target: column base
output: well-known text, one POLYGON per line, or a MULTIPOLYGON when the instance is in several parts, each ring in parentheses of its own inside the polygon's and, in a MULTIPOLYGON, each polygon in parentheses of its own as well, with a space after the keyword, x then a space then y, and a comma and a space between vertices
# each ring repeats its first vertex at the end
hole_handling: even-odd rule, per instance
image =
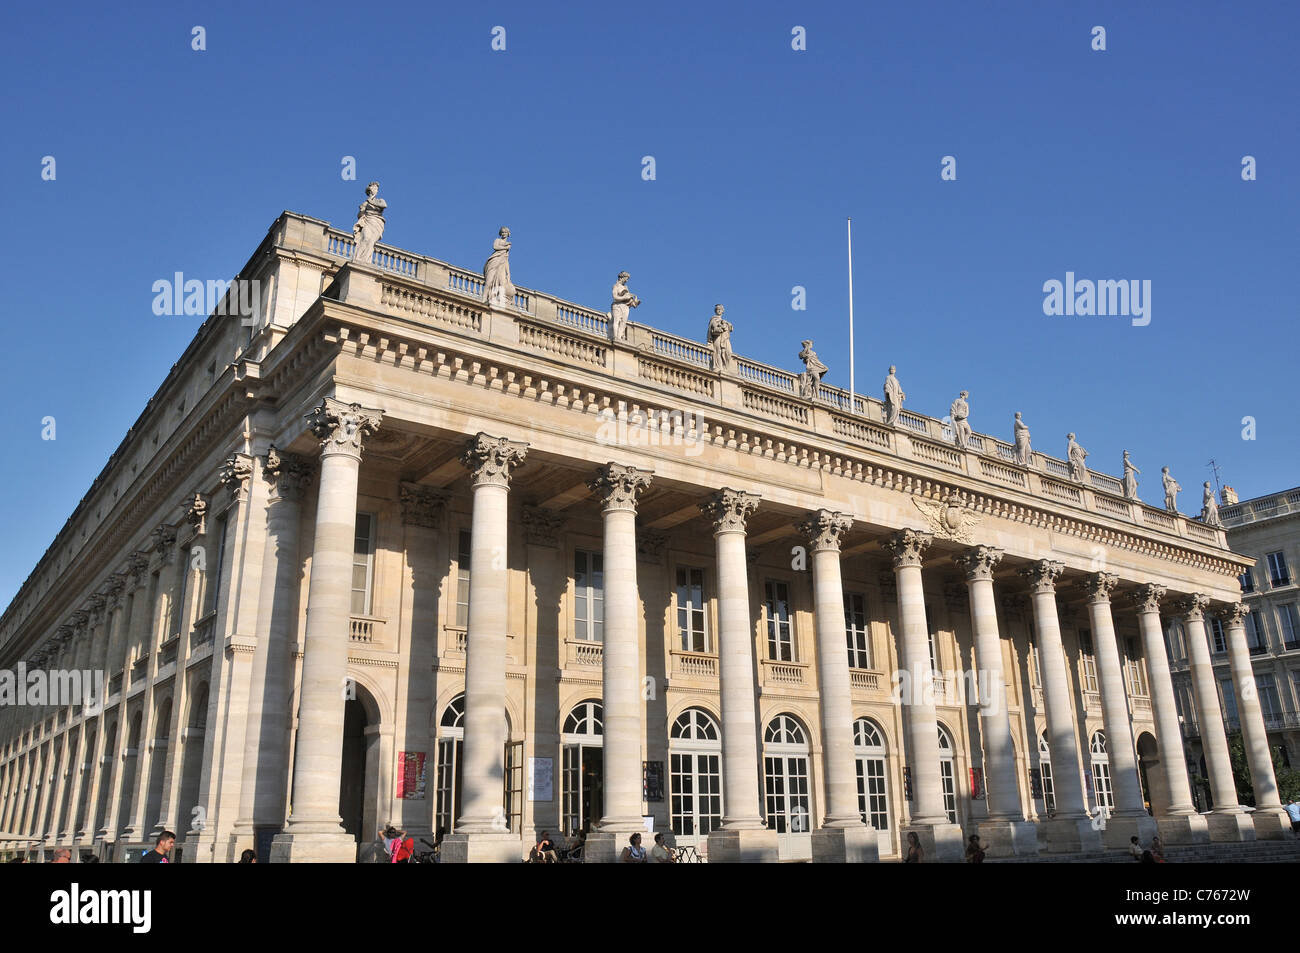
POLYGON ((988 857, 1031 856, 1039 852, 1037 825, 1033 822, 1022 820, 981 820, 975 826, 975 831, 979 836, 988 857))
POLYGON ((524 860, 524 845, 520 835, 507 832, 486 831, 482 832, 454 833, 444 838, 440 853, 441 863, 515 863, 524 860))
POLYGON ((722 829, 711 832, 707 837, 708 863, 777 863, 779 858, 777 832, 764 828, 722 829))
POLYGON ((1078 818, 1053 818, 1040 822, 1039 829, 1047 851, 1051 853, 1073 853, 1102 851, 1103 847, 1100 822, 1086 816, 1078 818))
POLYGON ((1157 818, 1157 832, 1163 842, 1167 844, 1182 845, 1205 844, 1210 842, 1208 826, 1205 818, 1197 813, 1188 815, 1174 815, 1157 818))
POLYGON ((355 863, 357 859, 357 843, 353 836, 340 829, 337 833, 314 832, 310 833, 284 833, 276 835, 272 842, 270 863, 355 863))
POLYGON ((1128 849, 1131 844, 1131 838, 1136 836, 1143 849, 1149 846, 1151 837, 1156 836, 1158 832, 1158 823, 1155 818, 1145 813, 1134 815, 1112 815, 1104 819, 1102 830, 1102 839, 1104 847, 1111 849, 1128 849))
POLYGON ((1256 839, 1267 840, 1290 839, 1292 835, 1290 818, 1282 808, 1267 808, 1260 810, 1256 810, 1251 816, 1255 832, 1256 839))
POLYGON ((941 823, 937 824, 912 824, 900 829, 900 841, 903 860, 906 860, 908 845, 907 833, 915 832, 918 836, 926 863, 960 863, 965 861, 963 833, 960 826, 952 823, 941 823))
POLYGON ((1250 815, 1238 809, 1222 812, 1214 811, 1205 816, 1207 823, 1211 842, 1235 842, 1252 841, 1256 839, 1255 827, 1250 815))
POLYGON ((879 835, 875 829, 862 825, 851 827, 825 827, 811 833, 813 863, 877 863, 879 859, 879 835))

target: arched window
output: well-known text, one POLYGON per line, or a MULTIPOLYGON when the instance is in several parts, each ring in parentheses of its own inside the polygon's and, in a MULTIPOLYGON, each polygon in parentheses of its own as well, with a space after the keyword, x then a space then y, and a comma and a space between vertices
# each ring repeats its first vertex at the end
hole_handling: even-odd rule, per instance
MULTIPOLYGON (((453 832, 461 811, 462 760, 465 708, 465 696, 463 692, 453 697, 443 710, 438 722, 437 759, 435 778, 435 830, 453 832)), ((509 712, 503 712, 505 741, 508 749, 511 732, 509 712)), ((507 764, 507 785, 509 781, 510 770, 507 764)))
POLYGON ((1109 760, 1107 750, 1107 741, 1103 731, 1098 730, 1093 733, 1090 740, 1091 765, 1097 809, 1111 812, 1114 806, 1109 768, 1109 760))
POLYGON ((575 705, 564 720, 561 737, 562 747, 562 810, 561 819, 565 833, 570 835, 578 830, 590 831, 603 815, 603 705, 598 699, 587 699, 575 705))
POLYGON ((1050 758, 1050 748, 1045 731, 1039 734, 1038 749, 1038 769, 1040 773, 1044 813, 1050 815, 1055 814, 1054 783, 1050 758))
POLYGON ((783 834, 805 834, 811 832, 811 810, 808 763, 810 750, 805 729, 793 715, 779 714, 767 724, 764 736, 764 769, 766 820, 768 828, 783 834))
POLYGON ((854 745, 857 777, 858 805, 863 821, 878 831, 887 833, 890 829, 890 818, 888 806, 888 790, 886 766, 886 750, 883 733, 876 723, 866 718, 859 718, 853 722, 854 745))
POLYGON ((954 747, 951 736, 943 725, 938 725, 938 737, 940 753, 940 774, 944 806, 946 812, 951 823, 958 823, 957 816, 956 801, 954 747))
POLYGON ((691 842, 680 838, 702 838, 720 825, 722 814, 720 775, 721 742, 718 725, 710 714, 700 708, 688 708, 679 715, 671 727, 669 748, 670 764, 670 806, 672 830, 682 844, 691 842))

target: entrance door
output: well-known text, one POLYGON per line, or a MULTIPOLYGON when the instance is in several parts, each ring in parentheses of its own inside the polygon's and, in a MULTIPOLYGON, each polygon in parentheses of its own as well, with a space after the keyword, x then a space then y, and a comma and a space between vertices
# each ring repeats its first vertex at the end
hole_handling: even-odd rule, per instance
POLYGON ((350 699, 345 704, 344 736, 342 754, 339 808, 344 830, 358 841, 362 840, 366 761, 366 747, 365 730, 367 721, 364 708, 358 700, 350 699))
POLYGON ((570 835, 577 830, 589 832, 595 829, 603 815, 603 749, 597 746, 578 744, 566 744, 563 748, 563 822, 565 833, 570 835))

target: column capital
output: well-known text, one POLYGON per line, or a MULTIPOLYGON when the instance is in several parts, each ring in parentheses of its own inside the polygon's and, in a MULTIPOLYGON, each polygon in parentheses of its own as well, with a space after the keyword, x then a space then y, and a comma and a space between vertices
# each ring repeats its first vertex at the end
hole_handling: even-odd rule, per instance
POLYGON ((1223 604, 1216 608, 1214 613, 1222 622, 1226 626, 1243 626, 1246 615, 1251 612, 1251 608, 1240 602, 1223 604))
POLYGON ((1152 583, 1140 585, 1132 594, 1130 598, 1140 613, 1160 613, 1160 602, 1165 598, 1167 591, 1166 587, 1152 583))
POLYGON ((150 547, 158 556, 160 563, 169 564, 173 555, 177 536, 176 529, 165 524, 160 524, 151 531, 150 540, 150 547))
POLYGON ((1210 605, 1210 600, 1207 595, 1200 593, 1191 593, 1177 600, 1174 605, 1175 609, 1188 620, 1202 620, 1205 609, 1210 605))
POLYGON ((218 469, 220 482, 234 497, 241 498, 253 471, 253 459, 247 455, 242 453, 231 453, 218 469))
POLYGON ((920 567, 923 553, 933 542, 933 533, 911 529, 901 529, 882 541, 882 547, 891 555, 895 569, 912 566, 920 567))
POLYGON ((710 496, 699 504, 700 510, 713 520, 715 535, 726 533, 744 533, 748 516, 752 514, 759 504, 761 497, 755 494, 724 488, 710 496))
POLYGON ((149 555, 147 551, 134 551, 127 556, 126 573, 130 575, 132 588, 141 586, 149 569, 149 555))
POLYGON ((403 523, 431 529, 435 529, 440 525, 448 495, 430 487, 408 482, 400 482, 399 487, 399 501, 403 523))
POLYGON ((180 505, 184 511, 184 518, 193 527, 194 535, 202 535, 205 531, 205 519, 208 508, 208 503, 201 493, 196 491, 191 498, 181 501, 180 505))
POLYGON ((1044 559, 1036 562, 1022 570, 1020 574, 1029 581, 1031 590, 1035 593, 1054 593, 1056 580, 1064 571, 1064 563, 1057 561, 1044 559))
POLYGON ((308 422, 309 427, 320 442, 322 455, 329 455, 337 453, 350 455, 360 460, 363 438, 379 429, 383 416, 382 411, 367 409, 355 402, 349 404, 330 397, 325 397, 320 404, 304 417, 308 422))
POLYGON ((565 519, 561 513, 535 506, 525 506, 522 511, 522 520, 525 531, 525 536, 527 544, 556 548, 559 544, 559 532, 565 519))
POLYGON ((272 444, 266 453, 263 464, 263 475, 272 488, 272 500, 285 500, 296 501, 300 499, 302 491, 310 484, 313 477, 313 470, 309 462, 298 456, 281 452, 272 444))
POLYGON ((512 470, 524 462, 529 447, 526 443, 492 436, 481 432, 468 441, 460 462, 471 472, 471 485, 476 488, 480 486, 489 485, 508 487, 512 470))
POLYGON ((1109 603, 1111 594, 1119 583, 1118 575, 1111 573, 1100 571, 1087 575, 1081 584, 1087 596, 1088 604, 1096 604, 1109 603))
POLYGON ((596 473, 586 484, 594 492, 600 495, 602 511, 617 510, 626 510, 635 512, 637 498, 640 492, 650 485, 653 471, 620 464, 611 461, 597 469, 596 473))
POLYGON ((826 509, 820 509, 796 524, 796 530, 807 539, 813 552, 828 551, 839 552, 841 547, 841 537, 853 526, 853 519, 847 514, 826 509))
POLYGON ((125 573, 115 572, 110 575, 103 591, 110 610, 115 610, 120 607, 122 595, 126 587, 127 577, 125 573))
POLYGON ((954 557, 954 561, 964 572, 968 583, 978 581, 991 580, 993 571, 1000 562, 1004 554, 1001 549, 983 545, 977 545, 954 557))

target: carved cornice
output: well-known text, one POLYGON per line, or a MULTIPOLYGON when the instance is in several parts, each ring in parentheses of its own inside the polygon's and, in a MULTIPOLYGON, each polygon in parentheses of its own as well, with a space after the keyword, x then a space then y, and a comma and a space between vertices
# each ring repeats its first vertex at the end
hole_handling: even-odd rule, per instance
POLYGON ((745 533, 747 518, 755 511, 761 499, 760 495, 723 488, 698 504, 701 511, 713 521, 715 535, 725 533, 745 533))
POLYGON ((1132 603, 1140 613, 1154 613, 1159 614, 1161 607, 1161 603, 1167 594, 1167 588, 1161 585, 1148 583, 1139 586, 1130 596, 1132 603))
POLYGON ((415 483, 401 482, 399 486, 399 499, 403 523, 435 530, 441 523, 447 500, 447 494, 432 488, 415 483))
POLYGON ((891 556, 895 569, 921 566, 923 554, 933 542, 933 534, 912 529, 901 529, 882 540, 882 548, 891 556))
POLYGON ((842 536, 853 526, 853 519, 849 515, 827 509, 820 509, 795 525, 800 535, 807 539, 812 552, 829 551, 840 552, 842 536))
POLYGON ((1174 604, 1174 609, 1187 620, 1203 620, 1204 611, 1210 604, 1211 600, 1207 595, 1200 593, 1193 593, 1179 598, 1174 604))
POLYGON ((496 437, 481 432, 469 440, 460 461, 470 471, 472 487, 491 485, 508 487, 512 470, 524 462, 528 449, 527 443, 496 437))
POLYGON ((559 546, 559 532, 566 520, 561 513, 533 506, 525 506, 522 511, 522 519, 525 530, 525 536, 527 544, 555 548, 559 546))
POLYGON ((653 471, 611 462, 600 467, 587 484, 589 488, 600 497, 602 510, 622 510, 635 511, 637 499, 640 493, 650 485, 653 471))
POLYGON ((349 404, 327 396, 318 406, 304 417, 309 427, 320 442, 322 456, 338 453, 350 455, 360 460, 363 438, 378 430, 383 416, 382 411, 367 409, 355 402, 349 404))
POLYGON ((954 557, 954 561, 963 571, 968 582, 975 581, 991 580, 993 571, 1000 562, 1003 556, 1003 551, 993 547, 982 545, 978 545, 954 557))
POLYGON ((1054 593, 1056 580, 1064 571, 1064 564, 1058 561, 1043 559, 1020 571, 1020 573, 1029 583, 1031 591, 1035 593, 1054 593))
POLYGON ((1090 574, 1083 579, 1080 585, 1086 595, 1088 604, 1096 604, 1109 603, 1111 594, 1120 582, 1118 575, 1106 572, 1096 572, 1090 574))

